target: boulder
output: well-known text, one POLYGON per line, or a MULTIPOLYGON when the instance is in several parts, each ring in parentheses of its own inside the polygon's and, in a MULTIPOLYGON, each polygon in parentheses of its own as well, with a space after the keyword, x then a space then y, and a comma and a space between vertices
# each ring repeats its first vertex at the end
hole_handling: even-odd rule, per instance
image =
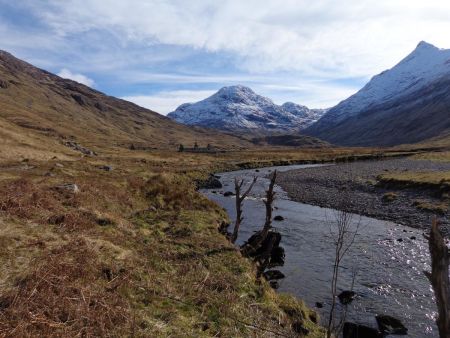
POLYGON ((263 273, 264 278, 269 281, 282 279, 286 277, 285 276, 281 271, 277 270, 268 270, 263 273))
POLYGON ((67 191, 72 193, 76 193, 80 192, 80 191, 79 187, 75 184, 71 183, 64 183, 66 184, 59 185, 55 187, 53 187, 57 190, 63 191, 67 191))
POLYGON ((284 217, 280 215, 278 215, 274 217, 274 221, 283 221, 284 219, 284 217))
POLYGON ((284 265, 284 249, 280 245, 281 238, 281 234, 275 231, 270 230, 265 237, 263 237, 264 231, 259 231, 254 234, 249 238, 247 242, 242 245, 241 250, 244 256, 250 257, 261 264, 260 269, 261 267, 262 271, 266 268, 270 268, 276 266, 280 266, 284 265))
POLYGON ((354 291, 346 290, 344 291, 342 291, 338 296, 340 303, 346 305, 346 304, 350 304, 355 298, 356 297, 356 293, 354 291))
POLYGON ((343 331, 343 338, 380 338, 384 336, 375 328, 370 327, 363 325, 353 323, 349 322, 345 322, 344 324, 343 331))
POLYGON ((100 171, 101 170, 108 171, 112 171, 113 169, 113 167, 109 165, 102 165, 104 166, 99 166, 100 171))
POLYGON ((270 261, 270 265, 271 267, 276 266, 283 266, 285 261, 285 251, 283 247, 279 246, 276 246, 272 249, 270 261))
POLYGON ((236 196, 234 195, 236 194, 230 191, 227 191, 222 195, 226 197, 232 196, 236 196))
POLYGON ((407 335, 408 330, 399 319, 393 317, 388 315, 377 315, 376 318, 377 323, 380 330, 381 331, 385 334, 403 335, 407 335))
POLYGON ((323 308, 323 303, 320 302, 316 302, 315 305, 317 308, 323 308))
POLYGON ((210 175, 209 178, 200 183, 201 188, 208 189, 220 189, 223 187, 221 181, 220 183, 219 178, 213 175, 210 175))

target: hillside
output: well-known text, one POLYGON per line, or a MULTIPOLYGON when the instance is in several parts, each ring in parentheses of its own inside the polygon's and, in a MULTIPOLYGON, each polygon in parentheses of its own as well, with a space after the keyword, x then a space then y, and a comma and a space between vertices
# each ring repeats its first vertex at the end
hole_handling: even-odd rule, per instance
POLYGON ((417 143, 435 137, 450 130, 450 50, 439 49, 425 42, 421 42, 414 51, 393 68, 376 76, 358 92, 329 110, 317 123, 308 128, 305 132, 310 135, 315 136, 335 144, 353 146, 389 146, 408 143, 417 143))
POLYGON ((169 117, 183 124, 208 127, 226 131, 260 133, 287 132, 296 132, 307 127, 319 119, 323 114, 325 110, 317 109, 310 109, 304 106, 289 102, 279 106, 266 97, 256 94, 251 88, 238 85, 234 86, 224 87, 213 95, 201 101, 194 103, 186 103, 178 107, 175 111, 168 114, 169 117))
POLYGON ((76 82, 62 78, 35 67, 14 57, 6 52, 0 50, 0 134, 5 142, 11 144, 11 150, 2 152, 3 156, 18 157, 39 156, 42 150, 52 149, 58 153, 73 153, 62 145, 72 141, 72 149, 74 142, 94 151, 100 149, 127 148, 131 147, 145 149, 173 149, 180 143, 192 144, 197 140, 205 144, 210 143, 219 148, 234 148, 252 145, 238 138, 199 128, 186 127, 174 122, 170 119, 126 101, 109 96, 76 82), (17 144, 21 144, 21 153, 15 153, 17 144))

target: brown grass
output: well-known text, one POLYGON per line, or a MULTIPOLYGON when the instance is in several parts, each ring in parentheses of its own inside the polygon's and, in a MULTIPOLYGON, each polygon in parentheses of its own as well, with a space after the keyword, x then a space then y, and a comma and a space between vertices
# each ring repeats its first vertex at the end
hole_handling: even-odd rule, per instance
POLYGON ((82 336, 133 336, 152 337, 183 336, 208 337, 212 336, 235 337, 255 336, 268 337, 293 335, 292 324, 301 320, 311 331, 312 338, 319 334, 320 328, 309 319, 315 315, 300 302, 290 297, 278 297, 263 280, 258 285, 253 265, 241 257, 232 245, 218 233, 218 227, 226 218, 224 212, 214 204, 196 192, 193 178, 203 176, 207 162, 203 158, 202 165, 185 174, 157 173, 148 169, 159 165, 156 161, 146 163, 121 160, 114 161, 115 171, 106 173, 97 169, 98 163, 84 160, 63 163, 64 167, 54 171, 57 175, 53 177, 44 176, 49 169, 55 167, 55 161, 30 163, 33 169, 13 172, 21 179, 0 179, 2 194, 0 198, 0 263, 3 267, 0 273, 0 336, 47 336, 51 337, 82 336), (77 194, 56 190, 52 187, 66 182, 76 183, 81 190, 77 194), (304 312, 285 311, 281 305, 288 303, 304 312))
POLYGON ((0 302, 2 308, 0 312, 0 335, 11 337, 24 337, 31 336, 60 337, 75 336, 92 337, 105 336, 119 328, 130 323, 129 304, 115 292, 111 292, 101 285, 107 285, 111 282, 102 275, 102 270, 98 262, 98 257, 84 239, 73 239, 66 244, 55 249, 43 252, 42 256, 34 260, 32 269, 26 277, 16 281, 16 286, 13 291, 2 295, 0 302))

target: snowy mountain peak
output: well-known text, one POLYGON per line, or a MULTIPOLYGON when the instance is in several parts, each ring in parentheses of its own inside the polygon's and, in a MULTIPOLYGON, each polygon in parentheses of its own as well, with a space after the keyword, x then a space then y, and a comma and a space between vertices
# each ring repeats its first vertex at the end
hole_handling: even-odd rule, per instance
POLYGON ((441 49, 422 40, 413 51, 392 68, 375 76, 358 92, 329 110, 318 122, 308 128, 307 133, 331 142, 349 145, 389 145, 412 141, 416 142, 434 135, 440 126, 448 126, 448 110, 442 102, 450 98, 448 89, 450 85, 450 49, 441 49))
POLYGON ((421 49, 432 49, 439 50, 439 48, 438 48, 432 44, 425 41, 420 41, 416 48, 416 50, 421 49))
POLYGON ((218 92, 203 100, 196 103, 180 105, 175 111, 168 114, 169 117, 181 123, 191 125, 196 125, 226 130, 251 130, 259 132, 286 132, 297 131, 306 127, 317 120, 323 114, 323 110, 311 110, 306 107, 292 103, 287 103, 281 106, 278 105, 268 98, 257 94, 250 88, 242 85, 235 85, 221 88, 218 92))
POLYGON ((381 73, 375 76, 358 92, 329 110, 329 111, 322 119, 340 121, 348 117, 354 116, 376 105, 393 99, 399 96, 407 95, 428 84, 442 77, 450 74, 450 49, 440 49, 429 43, 422 41, 417 46, 411 53, 392 68, 381 73))

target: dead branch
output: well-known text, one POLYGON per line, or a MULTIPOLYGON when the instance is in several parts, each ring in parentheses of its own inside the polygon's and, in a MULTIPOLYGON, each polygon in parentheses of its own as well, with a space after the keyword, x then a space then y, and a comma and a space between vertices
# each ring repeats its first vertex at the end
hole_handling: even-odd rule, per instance
POLYGON ((235 243, 238 237, 238 235, 239 229, 243 219, 242 212, 242 206, 243 202, 253 188, 253 187, 257 180, 257 176, 256 175, 253 179, 253 180, 245 192, 241 195, 240 194, 241 189, 244 183, 244 179, 239 181, 237 177, 235 177, 235 182, 234 180, 235 185, 236 205, 236 219, 234 228, 233 233, 231 237, 231 243, 235 243))
POLYGON ((438 327, 440 338, 446 338, 450 337, 450 294, 449 271, 449 251, 439 230, 438 220, 434 219, 432 225, 430 234, 428 238, 430 255, 431 257, 431 272, 423 271, 430 281, 430 282, 434 291, 438 312, 438 316, 436 322, 438 327))
POLYGON ((260 248, 262 244, 267 238, 269 232, 271 228, 272 221, 272 217, 273 203, 275 196, 274 188, 277 174, 277 171, 275 170, 271 178, 268 190, 266 192, 266 198, 264 201, 266 209, 266 213, 265 222, 263 229, 252 237, 252 241, 249 240, 242 248, 242 253, 247 256, 250 256, 260 248))

